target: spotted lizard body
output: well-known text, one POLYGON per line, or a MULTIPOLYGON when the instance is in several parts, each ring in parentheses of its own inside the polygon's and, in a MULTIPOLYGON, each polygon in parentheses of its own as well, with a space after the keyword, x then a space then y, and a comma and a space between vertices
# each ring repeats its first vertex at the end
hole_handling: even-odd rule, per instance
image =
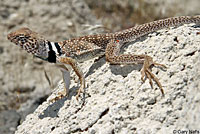
POLYGON ((60 68, 63 75, 63 80, 65 84, 65 89, 61 92, 59 92, 58 98, 60 98, 67 95, 69 90, 70 80, 70 66, 73 69, 79 78, 80 82, 80 87, 76 97, 78 98, 83 91, 85 87, 85 80, 84 75, 79 66, 78 63, 97 57, 105 55, 108 62, 112 64, 143 64, 141 72, 142 78, 141 76, 142 81, 145 81, 143 77, 147 77, 152 88, 152 80, 154 80, 160 89, 162 94, 165 95, 161 84, 156 76, 152 73, 150 67, 155 66, 165 67, 163 64, 155 63, 151 57, 147 55, 121 54, 120 53, 120 49, 123 45, 151 32, 164 28, 172 26, 178 26, 182 24, 191 23, 200 23, 200 15, 195 16, 183 16, 164 19, 136 26, 128 29, 113 33, 100 34, 84 36, 80 37, 59 42, 51 42, 47 40, 37 33, 33 31, 28 28, 22 28, 8 34, 7 38, 12 42, 20 46, 29 53, 31 53, 37 57, 52 63, 54 63, 60 68))

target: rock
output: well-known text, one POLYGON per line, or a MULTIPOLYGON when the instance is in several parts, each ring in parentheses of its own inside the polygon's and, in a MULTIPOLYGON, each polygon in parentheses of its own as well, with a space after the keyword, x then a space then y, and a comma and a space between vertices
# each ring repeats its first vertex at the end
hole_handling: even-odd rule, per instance
POLYGON ((199 67, 200 63, 200 47, 199 28, 193 24, 189 24, 175 28, 160 30, 144 37, 140 41, 139 39, 126 47, 125 49, 125 53, 143 54, 145 53, 152 57, 157 62, 164 64, 168 67, 166 71, 155 67, 152 70, 154 74, 158 77, 163 86, 165 93, 165 97, 162 97, 160 90, 155 83, 152 90, 147 80, 143 85, 140 79, 141 75, 137 65, 128 66, 132 71, 125 76, 119 70, 125 68, 120 66, 115 66, 118 70, 112 70, 114 65, 110 65, 106 63, 104 58, 94 63, 90 61, 84 62, 81 67, 84 73, 88 74, 86 79, 87 85, 85 99, 83 95, 77 102, 74 91, 78 89, 77 83, 72 80, 69 96, 53 103, 49 102, 48 99, 36 109, 34 113, 27 116, 26 120, 18 127, 16 134, 26 133, 29 134, 49 133, 53 134, 58 133, 64 133, 68 134, 73 133, 127 133, 160 133, 173 132, 173 130, 198 130, 200 126, 199 123, 200 119, 199 115, 200 111, 199 103, 200 99, 200 95, 199 91, 200 71, 199 67), (95 64, 102 64, 102 66, 95 66, 95 64), (104 93, 102 95, 102 89, 104 93))

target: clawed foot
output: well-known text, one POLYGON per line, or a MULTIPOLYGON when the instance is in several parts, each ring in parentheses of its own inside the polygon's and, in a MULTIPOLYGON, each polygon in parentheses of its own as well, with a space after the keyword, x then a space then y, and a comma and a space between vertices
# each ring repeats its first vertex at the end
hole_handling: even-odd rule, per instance
POLYGON ((145 81, 144 77, 146 76, 147 79, 149 79, 149 83, 151 86, 152 89, 153 87, 152 79, 154 80, 160 89, 163 96, 164 96, 164 91, 160 82, 159 83, 159 79, 152 73, 150 68, 152 67, 150 66, 158 66, 162 68, 167 68, 165 65, 153 62, 152 57, 148 56, 146 56, 145 59, 142 70, 141 71, 141 76, 142 74, 141 79, 144 83, 145 81))
MULTIPOLYGON (((56 93, 54 91, 53 95, 54 93, 54 97, 48 101, 53 102, 55 102, 67 96, 69 91, 70 90, 67 90, 65 86, 64 88, 62 84, 62 87, 59 87, 59 91, 60 90, 62 89, 63 90, 56 93)), ((78 91, 76 97, 77 101, 78 99, 79 98, 81 93, 84 93, 85 83, 84 81, 82 85, 81 83, 81 86, 78 91)))
MULTIPOLYGON (((57 93, 53 99, 50 99, 50 102, 55 102, 63 98, 69 94, 65 91, 67 90, 65 88, 64 90, 57 93)), ((79 98, 81 93, 84 93, 84 88, 83 87, 85 86, 81 86, 78 91, 76 97, 77 101, 78 99, 79 98)))
MULTIPOLYGON (((51 99, 50 98, 50 102, 56 102, 56 101, 61 99, 68 95, 68 91, 64 86, 64 90, 60 91, 57 93, 52 93, 56 96, 51 99)), ((63 89, 63 88, 62 87, 62 89, 63 89)))

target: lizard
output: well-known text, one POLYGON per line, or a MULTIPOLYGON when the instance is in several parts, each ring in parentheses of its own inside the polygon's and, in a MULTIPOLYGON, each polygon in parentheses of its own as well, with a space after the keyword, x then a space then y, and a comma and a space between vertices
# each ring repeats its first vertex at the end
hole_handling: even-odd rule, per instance
POLYGON ((155 81, 161 92, 164 96, 164 91, 162 86, 157 77, 150 71, 153 66, 158 66, 162 68, 166 68, 165 65, 154 62, 152 57, 145 54, 138 55, 136 54, 120 54, 120 48, 127 43, 135 40, 140 37, 157 30, 174 26, 179 26, 183 24, 192 23, 200 24, 200 15, 194 16, 181 16, 168 18, 155 21, 139 25, 120 31, 112 33, 97 34, 78 37, 58 42, 52 42, 44 38, 44 37, 28 28, 24 27, 12 32, 7 35, 8 40, 9 40, 28 52, 41 59, 57 65, 60 69, 62 73, 64 85, 64 90, 58 93, 56 100, 68 95, 70 82, 70 70, 73 69, 79 78, 80 82, 80 86, 77 93, 76 98, 78 98, 85 88, 85 80, 84 75, 80 67, 79 68, 79 63, 96 57, 105 56, 107 62, 114 65, 119 64, 127 65, 132 64, 143 64, 141 71, 141 79, 143 83, 147 79, 149 79, 149 84, 153 89, 153 84, 152 80, 155 81))

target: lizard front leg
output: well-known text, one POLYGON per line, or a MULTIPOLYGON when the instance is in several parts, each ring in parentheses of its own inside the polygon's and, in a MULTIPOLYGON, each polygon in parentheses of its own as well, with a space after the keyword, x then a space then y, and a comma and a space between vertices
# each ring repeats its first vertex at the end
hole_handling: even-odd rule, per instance
POLYGON ((108 43, 105 54, 106 56, 106 60, 112 64, 143 64, 143 66, 141 72, 142 77, 141 78, 143 82, 145 81, 144 79, 145 75, 149 80, 149 82, 152 88, 153 88, 152 79, 154 80, 160 89, 162 94, 163 95, 164 95, 164 91, 161 84, 156 76, 152 73, 150 68, 153 66, 158 66, 166 68, 166 66, 162 64, 157 63, 153 61, 152 57, 151 57, 147 55, 142 55, 124 54, 119 54, 121 45, 119 41, 118 40, 116 41, 112 40, 108 43))
POLYGON ((70 80, 70 69, 63 65, 57 65, 59 66, 62 73, 63 80, 64 84, 64 90, 63 91, 58 93, 61 97, 63 96, 67 96, 69 92, 70 80))
MULTIPOLYGON (((80 87, 76 96, 76 99, 78 99, 78 96, 79 98, 81 92, 84 92, 85 84, 85 80, 84 75, 79 66, 78 65, 77 61, 71 58, 67 57, 60 57, 58 60, 59 62, 64 64, 65 65, 66 64, 71 66, 75 72, 78 77, 79 77, 80 83, 80 87)), ((64 80, 65 82, 65 79, 64 80)))
POLYGON ((63 65, 57 65, 60 69, 62 73, 63 81, 64 85, 64 89, 63 90, 58 92, 54 98, 50 99, 50 102, 54 102, 64 97, 65 96, 67 96, 69 92, 70 80, 70 69, 63 65))

